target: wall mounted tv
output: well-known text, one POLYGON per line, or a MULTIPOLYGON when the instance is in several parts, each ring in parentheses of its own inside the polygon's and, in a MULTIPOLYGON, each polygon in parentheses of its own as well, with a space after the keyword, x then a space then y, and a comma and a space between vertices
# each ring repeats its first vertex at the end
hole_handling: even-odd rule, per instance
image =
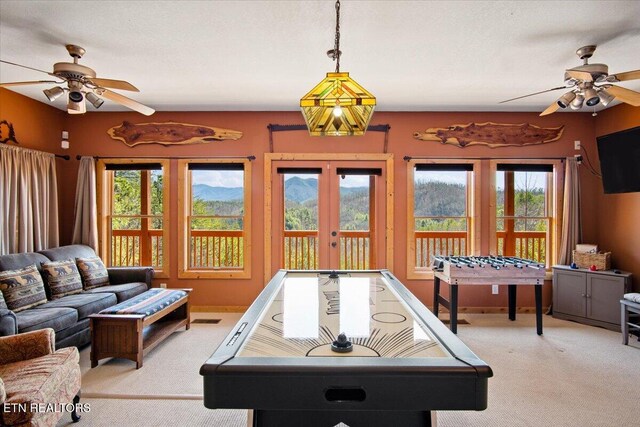
POLYGON ((598 137, 597 142, 604 189, 605 194, 617 193, 636 192, 640 192, 640 126, 634 128, 598 137))

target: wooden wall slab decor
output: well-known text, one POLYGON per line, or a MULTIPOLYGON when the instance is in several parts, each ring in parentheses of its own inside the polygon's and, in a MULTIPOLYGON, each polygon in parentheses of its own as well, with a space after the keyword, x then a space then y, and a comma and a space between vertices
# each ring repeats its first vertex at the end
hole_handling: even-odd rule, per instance
POLYGON ((492 148, 510 146, 523 146, 547 143, 559 140, 564 130, 564 126, 553 128, 543 128, 526 123, 520 124, 502 124, 490 122, 484 123, 470 123, 466 125, 454 125, 447 128, 430 128, 423 132, 414 132, 414 139, 429 141, 438 141, 444 144, 450 144, 462 148, 473 145, 486 145, 492 148))
POLYGON ((12 142, 16 144, 19 144, 16 138, 15 132, 12 124, 6 120, 2 120, 0 123, 0 143, 7 143, 12 142))
POLYGON ((121 125, 110 128, 107 133, 114 139, 121 141, 130 147, 143 144, 182 145, 205 143, 224 140, 238 140, 243 136, 242 132, 226 129, 183 123, 172 122, 156 123, 143 123, 135 124, 125 121, 121 125))

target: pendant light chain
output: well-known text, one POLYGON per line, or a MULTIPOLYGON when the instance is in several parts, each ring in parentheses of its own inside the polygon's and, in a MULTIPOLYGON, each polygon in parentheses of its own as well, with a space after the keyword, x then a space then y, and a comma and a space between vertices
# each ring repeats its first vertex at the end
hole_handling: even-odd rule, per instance
POLYGON ((333 55, 334 55, 334 60, 336 60, 336 73, 339 73, 340 65, 340 55, 341 53, 339 49, 340 45, 340 0, 337 0, 335 5, 336 13, 336 24, 335 43, 333 55))

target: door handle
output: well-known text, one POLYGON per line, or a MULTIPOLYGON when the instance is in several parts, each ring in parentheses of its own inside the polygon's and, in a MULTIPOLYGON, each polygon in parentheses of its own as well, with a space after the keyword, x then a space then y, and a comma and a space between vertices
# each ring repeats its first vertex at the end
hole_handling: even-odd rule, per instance
POLYGON ((331 246, 335 248, 337 245, 337 241, 336 243, 335 241, 331 243, 331 246))
POLYGON ((331 234, 333 237, 337 236, 337 232, 336 231, 332 231, 331 234))

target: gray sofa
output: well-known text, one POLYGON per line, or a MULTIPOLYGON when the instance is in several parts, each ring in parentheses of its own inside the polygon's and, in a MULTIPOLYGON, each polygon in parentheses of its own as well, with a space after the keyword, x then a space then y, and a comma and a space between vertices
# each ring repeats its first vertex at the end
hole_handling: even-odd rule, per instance
MULTIPOLYGON (((45 276, 43 276, 48 302, 44 304, 16 313, 6 309, 0 309, 0 337, 47 328, 54 328, 56 339, 56 348, 87 345, 90 341, 89 315, 138 295, 150 288, 153 272, 152 267, 120 267, 108 269, 110 285, 92 289, 81 293, 51 300, 49 288, 45 276)), ((19 269, 35 264, 40 271, 42 262, 92 257, 97 256, 91 247, 83 245, 69 245, 37 252, 14 254, 0 256, 0 271, 19 269)))

